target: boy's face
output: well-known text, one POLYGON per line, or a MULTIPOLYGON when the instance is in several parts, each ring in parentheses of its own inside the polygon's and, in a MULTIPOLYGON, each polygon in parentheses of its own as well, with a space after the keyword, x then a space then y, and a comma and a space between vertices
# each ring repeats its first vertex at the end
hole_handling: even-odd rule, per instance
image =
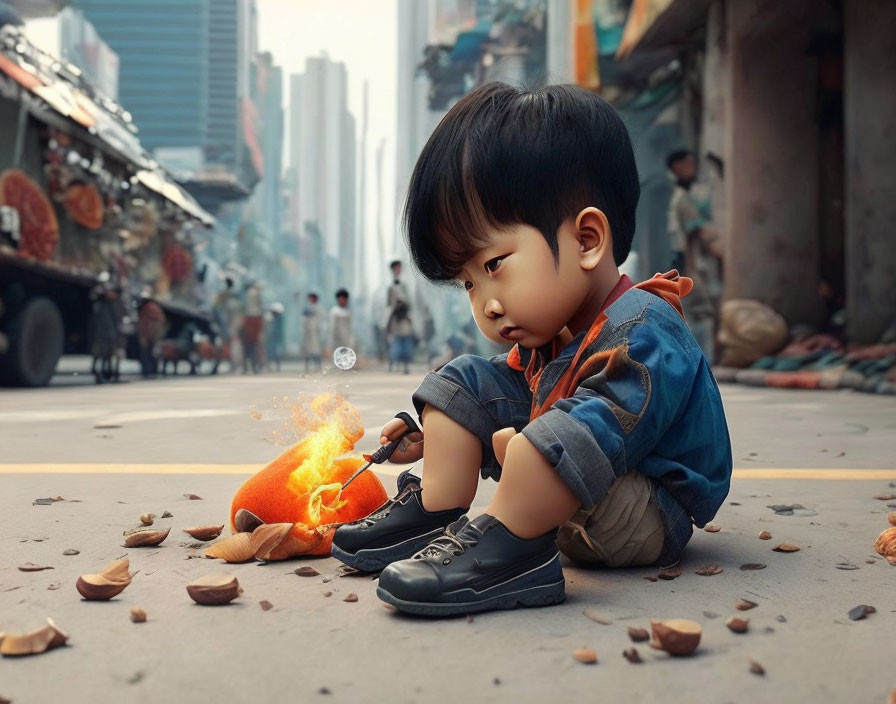
POLYGON ((543 235, 534 226, 516 225, 502 231, 491 233, 487 244, 465 264, 458 278, 467 290, 476 324, 487 338, 501 344, 517 343, 526 348, 539 347, 551 341, 573 317, 587 299, 590 290, 588 276, 581 264, 580 246, 574 221, 568 220, 557 230, 559 257, 556 261, 543 235))

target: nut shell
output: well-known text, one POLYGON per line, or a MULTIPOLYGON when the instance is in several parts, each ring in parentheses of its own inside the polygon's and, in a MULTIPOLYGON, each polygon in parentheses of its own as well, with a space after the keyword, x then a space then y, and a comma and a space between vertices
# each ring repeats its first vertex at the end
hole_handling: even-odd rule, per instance
POLYGON ((139 607, 135 606, 130 608, 130 618, 132 622, 137 623, 144 623, 147 619, 147 614, 145 610, 139 607))
POLYGON ((234 526, 237 532, 253 532, 259 526, 265 523, 261 518, 246 509, 239 509, 236 513, 233 520, 234 526))
POLYGON ((153 525, 155 514, 151 513, 145 513, 140 515, 140 519, 141 523, 145 526, 149 526, 153 525))
POLYGON ((209 541, 218 537, 223 530, 224 526, 223 524, 219 526, 201 526, 182 529, 196 540, 205 541, 209 541))
POLYGON ((85 600, 108 600, 122 592, 130 583, 130 578, 126 581, 115 581, 109 580, 100 574, 86 574, 79 577, 76 583, 76 587, 78 591, 85 600))
POLYGON ((596 664, 598 659, 596 652, 589 648, 581 648, 576 650, 572 654, 573 658, 579 662, 585 664, 596 664))
POLYGON ((749 625, 749 619, 746 619, 734 616, 728 619, 725 624, 732 632, 741 634, 747 632, 749 625))
POLYGON ((874 548, 880 555, 884 556, 891 565, 896 565, 896 526, 884 530, 879 536, 874 543, 874 548))
POLYGON ((286 538, 292 529, 293 524, 289 523, 273 523, 259 526, 251 533, 250 543, 255 557, 262 560, 266 560, 271 559, 271 555, 274 551, 286 538))
POLYGON ((69 636, 57 627, 51 618, 47 618, 47 625, 39 630, 26 634, 20 635, 6 634, 0 641, 0 654, 7 656, 18 656, 43 653, 47 650, 64 645, 67 641, 69 636))
POLYGON ((161 544, 168 536, 170 528, 164 530, 148 529, 137 529, 125 533, 125 538, 124 547, 132 548, 133 547, 149 547, 161 544))
POLYGON ((244 592, 239 585, 237 578, 231 575, 223 573, 214 573, 201 578, 186 586, 189 596, 197 603, 203 605, 223 605, 227 604, 244 592))
POLYGON ((651 620, 653 640, 651 646, 665 651, 672 655, 691 655, 699 645, 702 633, 702 628, 699 623, 684 619, 671 619, 667 620, 651 620))
POLYGON ((253 559, 255 554, 250 544, 250 533, 245 532, 236 534, 214 544, 205 550, 204 555, 208 558, 219 558, 224 560, 229 563, 239 563, 246 562, 253 559))

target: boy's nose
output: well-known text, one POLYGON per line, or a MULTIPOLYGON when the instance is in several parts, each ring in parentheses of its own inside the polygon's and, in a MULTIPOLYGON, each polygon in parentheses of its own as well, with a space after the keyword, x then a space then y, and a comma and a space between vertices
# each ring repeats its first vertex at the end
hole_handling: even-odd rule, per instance
POLYGON ((502 316, 504 313, 502 306, 496 299, 491 299, 486 302, 484 312, 486 317, 490 319, 496 319, 502 316))

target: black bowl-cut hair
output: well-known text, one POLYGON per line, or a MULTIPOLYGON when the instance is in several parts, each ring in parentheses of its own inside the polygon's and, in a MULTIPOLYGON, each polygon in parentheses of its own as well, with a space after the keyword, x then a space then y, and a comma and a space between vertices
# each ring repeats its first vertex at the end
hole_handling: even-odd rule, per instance
POLYGON ((562 223, 590 205, 602 209, 610 223, 615 264, 619 265, 628 257, 635 228, 635 210, 641 190, 629 135, 618 113, 599 96, 574 85, 551 85, 534 91, 492 81, 466 95, 446 114, 425 145, 412 174, 404 214, 405 232, 412 257, 421 274, 433 282, 452 280, 487 239, 487 233, 523 223, 541 231, 554 256, 558 257, 557 231, 562 223))

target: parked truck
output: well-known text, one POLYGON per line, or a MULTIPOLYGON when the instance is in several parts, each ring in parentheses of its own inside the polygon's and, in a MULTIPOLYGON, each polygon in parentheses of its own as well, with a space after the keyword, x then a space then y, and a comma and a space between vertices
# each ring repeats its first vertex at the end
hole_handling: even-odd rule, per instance
POLYGON ((214 340, 215 332, 201 275, 197 275, 196 252, 215 220, 143 150, 129 114, 119 105, 95 92, 81 77, 79 71, 32 46, 16 27, 0 27, 0 383, 40 386, 48 383, 62 354, 89 354, 93 295, 99 286, 113 284, 120 290, 124 310, 122 334, 128 357, 139 358, 136 337, 136 302, 150 297, 164 310, 169 336, 176 339, 187 326, 214 340))

